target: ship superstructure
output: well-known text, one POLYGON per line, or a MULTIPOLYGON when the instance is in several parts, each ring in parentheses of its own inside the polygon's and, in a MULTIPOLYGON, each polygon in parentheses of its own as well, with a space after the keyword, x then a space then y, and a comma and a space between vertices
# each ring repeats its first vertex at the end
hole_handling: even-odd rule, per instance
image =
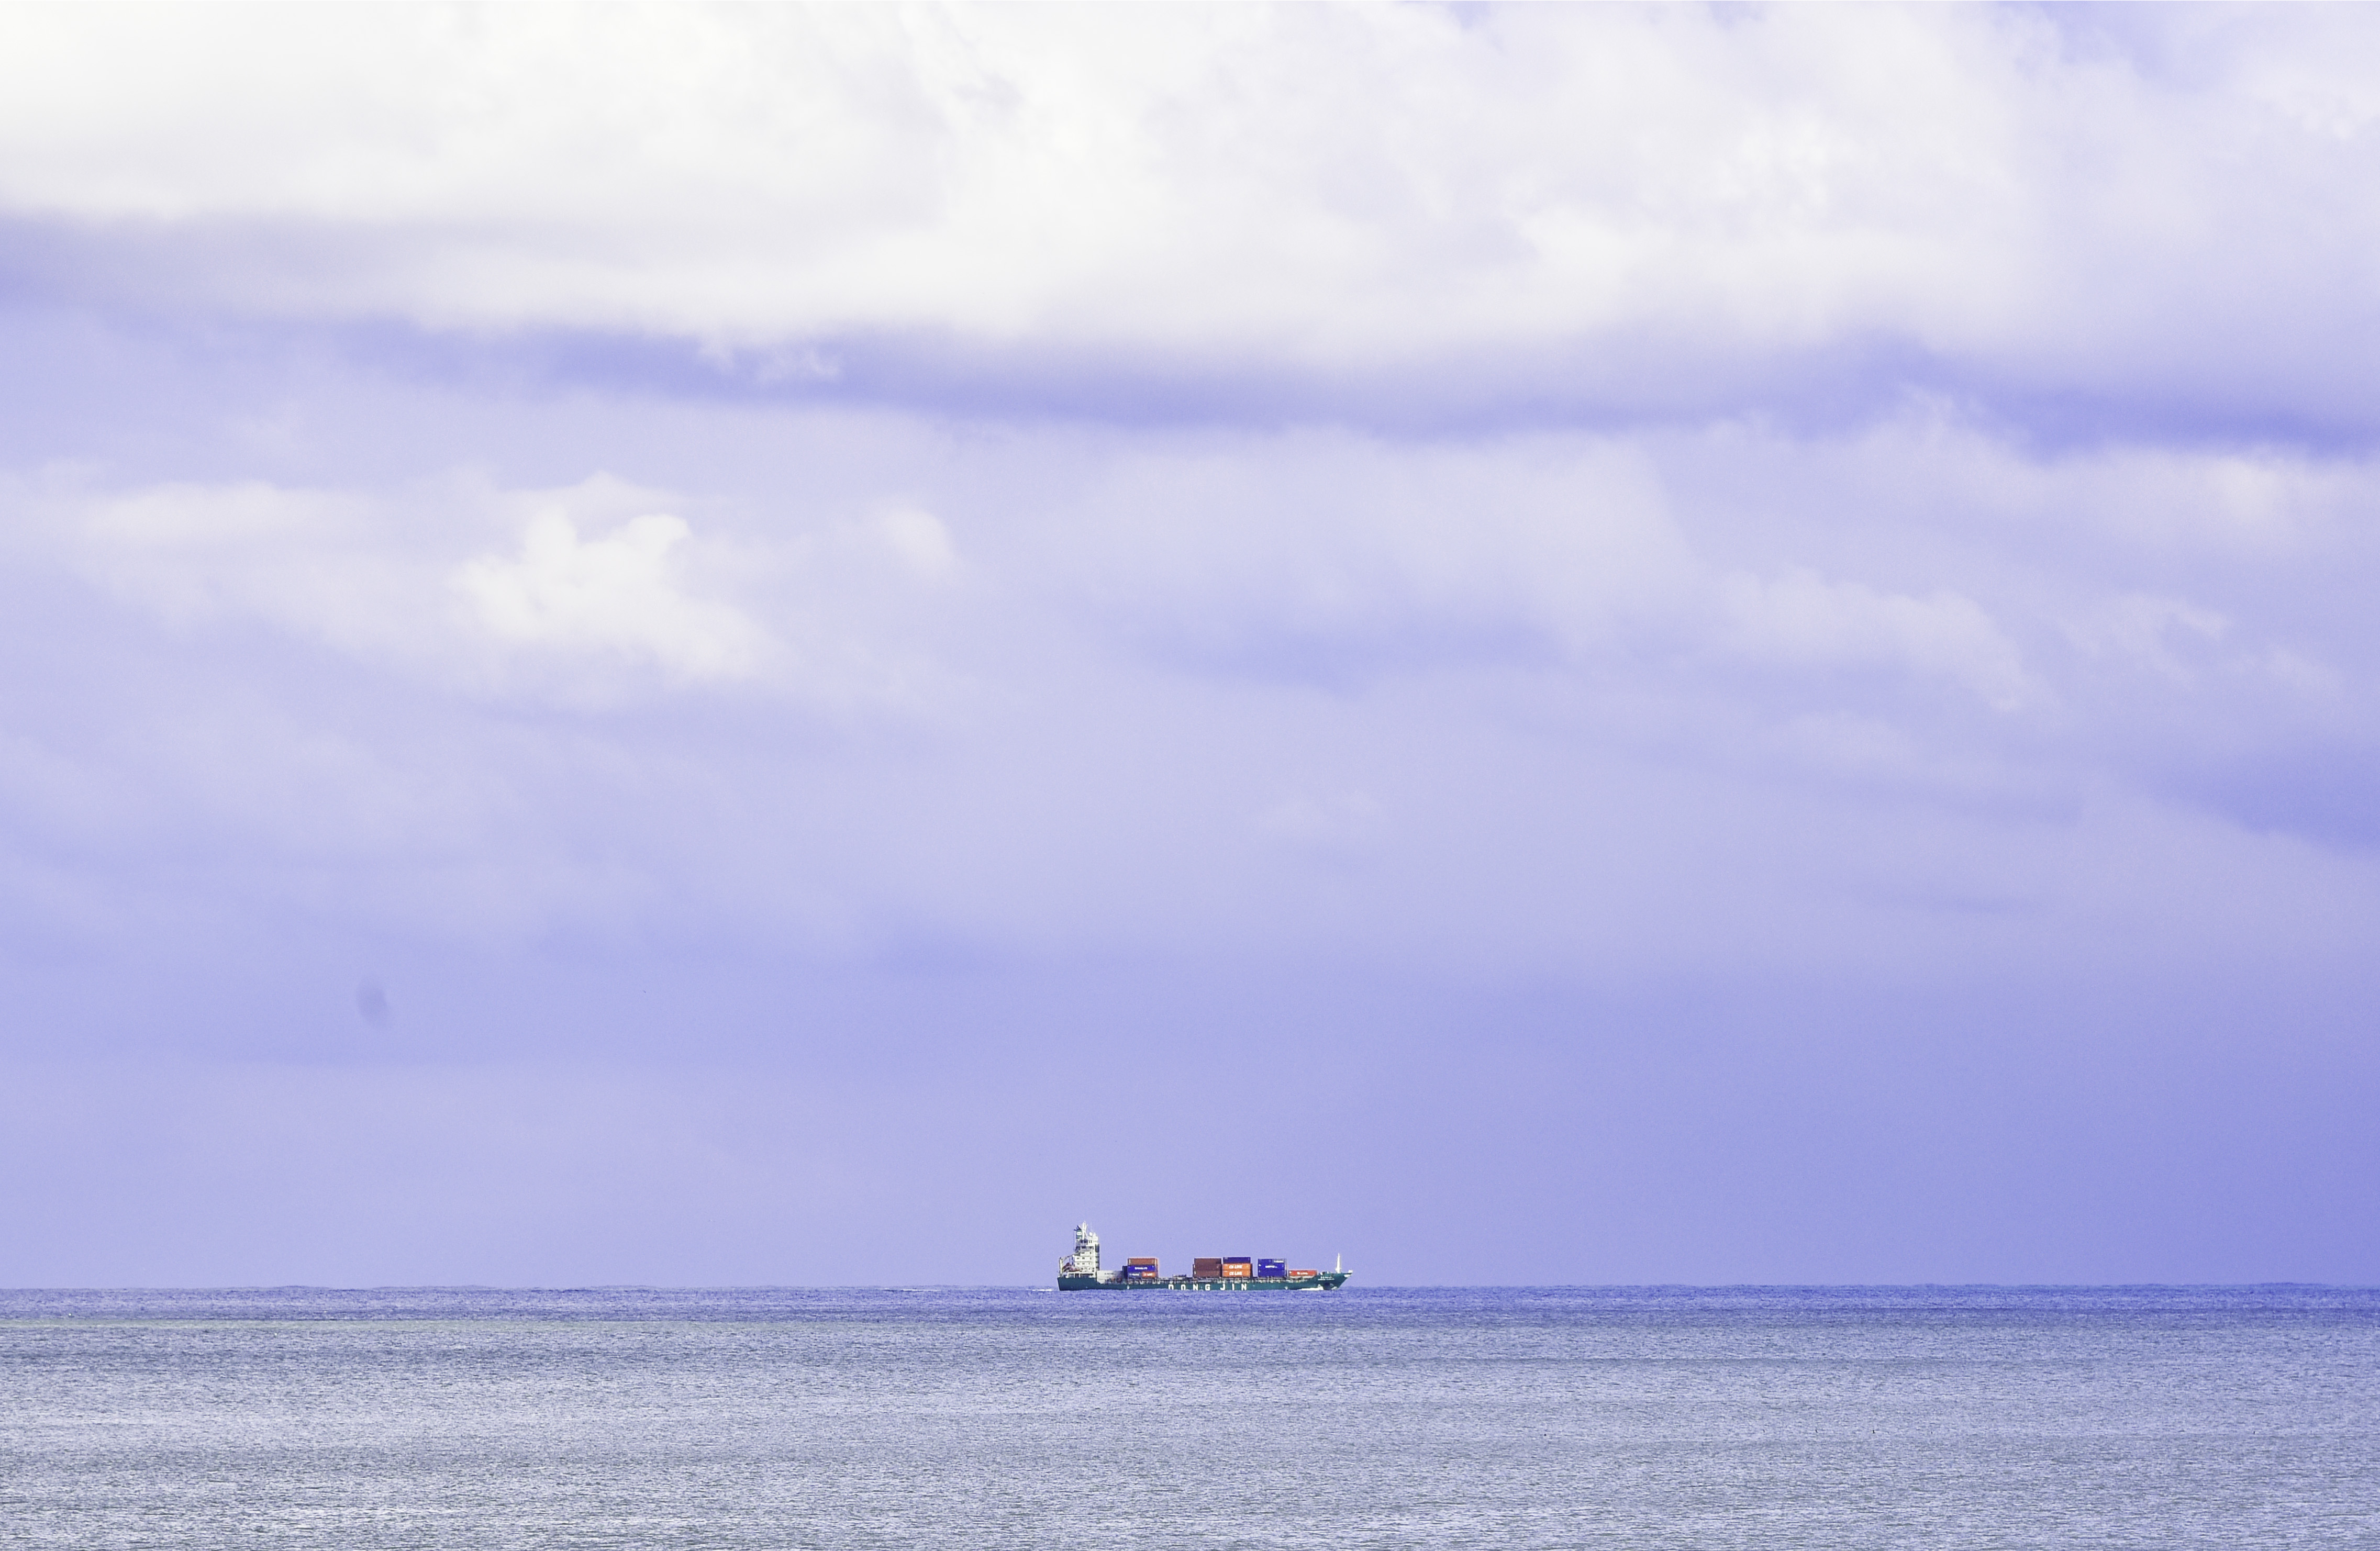
POLYGON ((1099 1235, 1086 1222, 1077 1226, 1073 1253, 1061 1262, 1060 1274, 1062 1278, 1088 1278, 1095 1283, 1102 1279, 1099 1235))
POLYGON ((1073 1252, 1060 1263, 1058 1283, 1060 1290, 1142 1290, 1222 1291, 1273 1290, 1336 1290, 1351 1277, 1335 1256, 1332 1271, 1290 1267, 1284 1259, 1246 1255, 1194 1257, 1190 1275, 1165 1277, 1156 1257, 1132 1257, 1117 1271, 1102 1270, 1099 1235, 1085 1222, 1077 1226, 1073 1252))

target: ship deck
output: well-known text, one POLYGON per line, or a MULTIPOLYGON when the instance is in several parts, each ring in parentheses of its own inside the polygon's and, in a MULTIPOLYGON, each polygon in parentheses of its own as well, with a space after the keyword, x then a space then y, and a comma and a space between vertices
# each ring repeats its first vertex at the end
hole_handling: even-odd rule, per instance
POLYGON ((1184 1291, 1337 1290, 1352 1273, 1335 1271, 1303 1278, 1227 1278, 1183 1277, 1105 1280, 1090 1277, 1062 1276, 1059 1278, 1060 1290, 1167 1290, 1184 1291))

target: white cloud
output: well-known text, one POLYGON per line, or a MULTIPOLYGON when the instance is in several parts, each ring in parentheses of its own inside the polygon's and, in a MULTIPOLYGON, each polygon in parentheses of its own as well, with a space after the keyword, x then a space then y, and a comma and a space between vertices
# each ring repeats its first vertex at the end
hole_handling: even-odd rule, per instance
POLYGON ((1718 579, 1717 593, 1724 620, 1717 643, 1720 650, 1767 665, 1823 669, 1883 666, 1946 678, 1961 685, 1998 709, 2012 710, 2025 704, 2034 690, 2018 651, 1985 611, 1971 599, 1945 590, 1924 598, 1882 593, 1857 582, 1836 581, 1798 567, 1769 578, 1736 573, 1718 579))
POLYGON ((1167 656, 1251 670, 1354 675, 1465 660, 1555 661, 1590 656, 1648 632, 1659 634, 1690 608, 1698 565, 1665 508, 1659 483, 1638 453, 1603 439, 1551 437, 1415 448, 1342 433, 1311 432, 1127 453, 1094 471, 1082 496, 1047 518, 1041 565, 1125 635, 1167 656))
POLYGON ((229 639, 260 626, 430 687, 591 707, 619 707, 677 692, 733 685, 839 713, 919 715, 951 687, 939 642, 968 602, 969 566, 944 520, 914 501, 865 499, 840 505, 769 498, 746 504, 679 496, 600 473, 564 488, 505 489, 468 472, 390 487, 328 489, 261 481, 178 482, 109 489, 88 472, 0 483, 2 557, 35 570, 60 565, 103 594, 192 638, 229 639))
POLYGON ((357 491, 286 486, 251 479, 229 484, 176 482, 117 491, 93 491, 69 483, 30 493, 29 504, 46 515, 74 567, 106 590, 183 629, 256 620, 350 653, 377 658, 418 657, 435 645, 422 639, 419 621, 432 592, 433 565, 420 551, 388 544, 378 502, 357 491))
POLYGON ((455 572, 453 583, 486 630, 505 642, 552 652, 608 654, 646 660, 690 679, 727 679, 749 676, 758 667, 767 642, 759 627, 732 606, 689 594, 674 566, 674 554, 690 537, 689 526, 674 515, 650 514, 632 518, 606 536, 583 540, 568 515, 551 510, 532 518, 516 556, 478 556, 455 572))
POLYGON ((904 566, 922 579, 937 582, 951 578, 959 567, 959 557, 947 527, 931 513, 914 507, 903 506, 878 513, 869 525, 878 539, 904 566))
POLYGON ((59 484, 20 497, 31 511, 43 512, 65 559, 104 590, 181 630, 198 632, 259 623, 363 660, 450 682, 480 678, 491 662, 558 670, 576 694, 652 677, 686 682, 750 679, 763 671, 772 648, 769 634, 735 605, 703 590, 717 569, 688 563, 699 543, 680 516, 650 513, 621 518, 621 508, 656 494, 601 475, 564 491, 503 491, 465 478, 382 492, 283 487, 258 480, 222 485, 174 483, 111 492, 59 484), (468 554, 491 522, 516 523, 522 508, 530 511, 512 552, 468 554), (577 523, 589 518, 614 522, 610 531, 582 539, 577 523))
POLYGON ((2368 175, 2380 26, 2353 9, 2126 24, 2001 8, 1711 11, 1515 7, 1465 18, 1440 7, 975 8, 543 7, 139 10, 14 6, 0 20, 0 210, 123 251, 137 286, 267 313, 404 315, 436 325, 588 327, 694 336, 768 378, 835 379, 843 360, 815 343, 880 337, 1162 354, 1202 369, 1364 373, 1397 363, 1660 402, 1792 350, 1896 348, 2082 387, 2233 389, 2312 405, 2362 370, 2337 331, 2365 313, 2380 190, 2368 175))
POLYGON ((1910 591, 1791 563, 1765 571, 1720 565, 1700 552, 1652 461, 1621 441, 1598 439, 1515 439, 1488 445, 1417 448, 1342 435, 1303 434, 1235 446, 1231 453, 1124 459, 1053 540, 1067 547, 1050 567, 1075 571, 1080 590, 1125 634, 1169 656, 1245 673, 1355 680, 1465 665, 1520 664, 1537 670, 1599 673, 1666 663, 1723 673, 1747 665, 1825 688, 1847 673, 1899 675, 1917 683, 1955 685, 2003 712, 2034 703, 2041 690, 2015 642, 1980 601, 1951 588, 1910 591))

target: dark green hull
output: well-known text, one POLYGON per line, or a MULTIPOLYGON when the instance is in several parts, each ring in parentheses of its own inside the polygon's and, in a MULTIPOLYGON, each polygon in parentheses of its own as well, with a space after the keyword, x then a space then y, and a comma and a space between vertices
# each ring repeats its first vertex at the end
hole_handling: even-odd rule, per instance
POLYGON ((1342 1286, 1352 1273, 1334 1271, 1308 1277, 1275 1278, 1208 1278, 1183 1277, 1127 1280, 1121 1278, 1107 1280, 1092 1276, 1061 1275, 1057 1281, 1060 1290, 1189 1290, 1216 1291, 1285 1290, 1334 1290, 1342 1286))

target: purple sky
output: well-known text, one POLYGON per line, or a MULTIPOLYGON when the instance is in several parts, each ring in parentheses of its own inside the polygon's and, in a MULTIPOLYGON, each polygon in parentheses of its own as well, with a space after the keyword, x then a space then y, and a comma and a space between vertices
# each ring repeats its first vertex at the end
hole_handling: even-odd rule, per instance
POLYGON ((2367 9, 635 9, 12 7, 0 16, 0 1284, 1046 1281, 1086 1216, 1122 1254, 1279 1253, 1388 1282, 2380 1280, 2380 17, 2367 9))

